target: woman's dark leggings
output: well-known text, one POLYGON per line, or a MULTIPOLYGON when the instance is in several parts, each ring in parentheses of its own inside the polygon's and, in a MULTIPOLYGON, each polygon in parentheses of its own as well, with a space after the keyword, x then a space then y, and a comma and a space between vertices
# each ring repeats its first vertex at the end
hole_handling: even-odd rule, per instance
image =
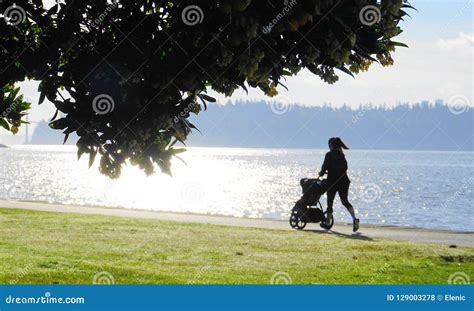
POLYGON ((348 196, 350 181, 346 182, 345 181, 343 182, 337 182, 331 186, 327 192, 327 212, 329 213, 333 213, 333 204, 336 193, 338 193, 341 200, 341 203, 348 209, 352 207, 352 206, 348 200, 348 196))

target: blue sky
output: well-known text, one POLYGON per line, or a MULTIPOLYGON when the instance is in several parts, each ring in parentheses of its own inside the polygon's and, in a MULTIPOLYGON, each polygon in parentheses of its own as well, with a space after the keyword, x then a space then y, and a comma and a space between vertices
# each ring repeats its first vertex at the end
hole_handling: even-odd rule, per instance
MULTIPOLYGON (((288 91, 281 89, 280 95, 273 100, 306 105, 320 105, 327 103, 337 106, 347 104, 354 107, 366 103, 394 105, 400 102, 418 102, 424 100, 434 101, 439 98, 449 103, 455 100, 471 105, 473 101, 473 61, 474 45, 473 16, 473 0, 427 1, 417 0, 410 3, 419 10, 411 12, 402 25, 404 32, 397 40, 408 44, 410 48, 397 50, 394 55, 395 65, 389 68, 383 68, 378 65, 372 66, 369 72, 360 74, 354 79, 342 74, 340 81, 334 85, 327 85, 308 72, 303 72, 287 81, 288 91)), ((20 84, 27 99, 34 103, 30 119, 35 120, 49 119, 55 110, 49 102, 39 107, 35 104, 38 102, 37 83, 29 82, 20 84)), ((267 99, 259 90, 252 90, 248 96, 242 91, 237 91, 231 99, 218 94, 214 94, 221 103, 238 99, 267 99)), ((8 133, 0 131, 0 141, 7 143, 23 142, 24 138, 14 138, 8 133)))
POLYGON ((469 0, 429 1, 426 0, 422 1, 409 1, 419 12, 413 11, 410 14, 413 18, 407 18, 403 25, 405 28, 405 36, 427 40, 434 39, 454 37, 460 32, 473 32, 473 1, 469 0))

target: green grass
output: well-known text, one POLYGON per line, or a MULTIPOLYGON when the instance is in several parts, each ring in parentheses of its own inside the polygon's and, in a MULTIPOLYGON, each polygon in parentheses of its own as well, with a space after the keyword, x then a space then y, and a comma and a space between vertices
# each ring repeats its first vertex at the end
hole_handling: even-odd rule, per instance
POLYGON ((366 240, 325 233, 269 230, 115 217, 81 215, 6 209, 0 209, 0 283, 69 284, 91 284, 95 275, 103 270, 110 273, 117 284, 156 283, 200 284, 205 283, 234 284, 251 283, 268 284, 272 282, 272 277, 282 281, 291 279, 292 283, 396 283, 446 283, 453 272, 463 272, 474 278, 474 248, 452 248, 448 246, 385 240, 366 240))

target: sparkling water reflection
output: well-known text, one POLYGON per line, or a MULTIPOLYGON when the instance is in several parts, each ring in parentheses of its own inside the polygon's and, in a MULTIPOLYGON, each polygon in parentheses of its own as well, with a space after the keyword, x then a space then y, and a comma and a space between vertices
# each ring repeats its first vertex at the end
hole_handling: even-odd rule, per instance
MULTIPOLYGON (((177 160, 173 162, 173 178, 158 173, 148 178, 137 169, 129 167, 124 171, 121 179, 113 181, 99 174, 96 167, 87 170, 87 158, 77 161, 75 148, 67 146, 20 146, 0 150, 0 176, 2 184, 0 198, 14 200, 32 200, 68 204, 110 206, 168 211, 228 215, 240 217, 286 219, 293 203, 300 195, 299 178, 315 175, 323 159, 325 150, 289 150, 210 148, 192 148, 182 156, 186 164, 177 160)), ((451 229, 474 231, 472 219, 473 152, 351 151, 347 154, 350 168, 351 187, 350 198, 364 223, 451 229)), ((337 199, 335 213, 336 221, 349 221, 348 215, 337 199)))

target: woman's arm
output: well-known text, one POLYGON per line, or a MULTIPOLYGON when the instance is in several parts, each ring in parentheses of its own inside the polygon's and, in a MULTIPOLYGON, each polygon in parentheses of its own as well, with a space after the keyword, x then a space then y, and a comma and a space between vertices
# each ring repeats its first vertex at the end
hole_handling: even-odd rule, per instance
POLYGON ((324 161, 320 172, 319 171, 319 176, 324 176, 322 175, 326 174, 328 168, 329 162, 329 153, 326 153, 324 161))

